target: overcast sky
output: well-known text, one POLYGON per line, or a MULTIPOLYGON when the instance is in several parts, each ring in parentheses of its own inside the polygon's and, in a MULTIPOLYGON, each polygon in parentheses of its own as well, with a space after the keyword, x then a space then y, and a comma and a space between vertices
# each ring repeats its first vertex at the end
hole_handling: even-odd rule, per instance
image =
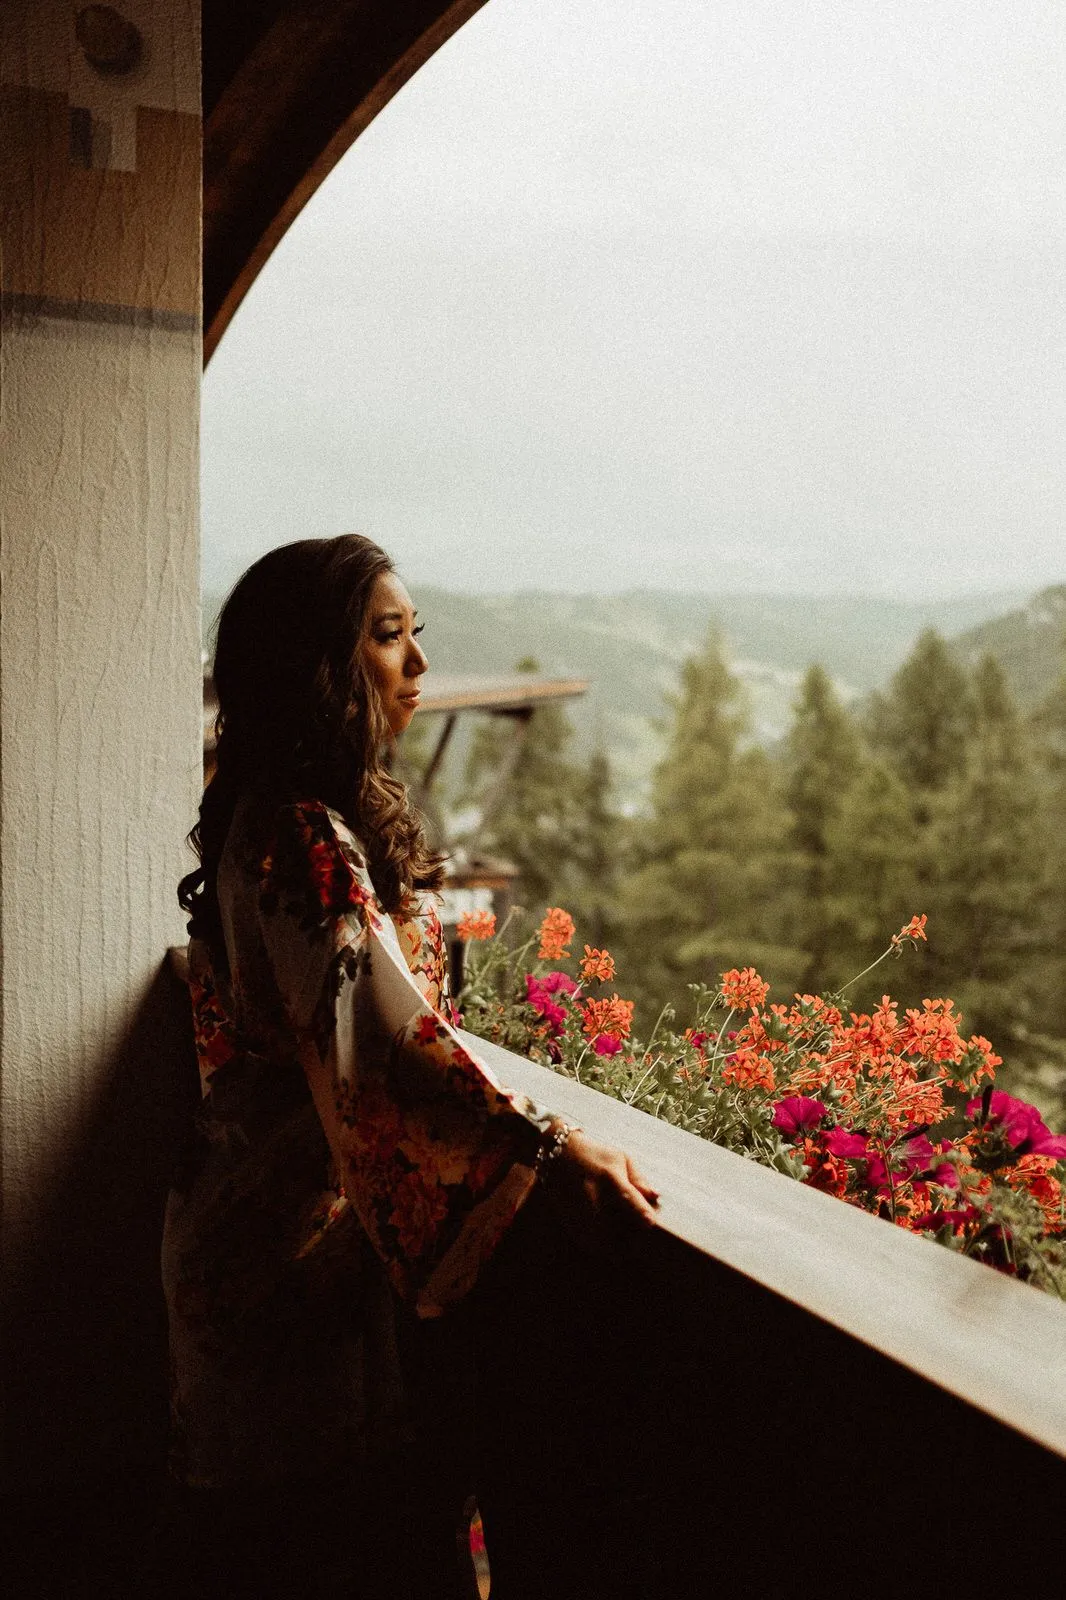
POLYGON ((204 395, 205 586, 217 592, 268 546, 308 535, 364 530, 396 556, 407 579, 496 592, 520 588, 874 589, 895 595, 1042 585, 1066 578, 1066 277, 1066 11, 1051 0, 490 0, 381 112, 302 213, 254 286, 207 371, 204 395))

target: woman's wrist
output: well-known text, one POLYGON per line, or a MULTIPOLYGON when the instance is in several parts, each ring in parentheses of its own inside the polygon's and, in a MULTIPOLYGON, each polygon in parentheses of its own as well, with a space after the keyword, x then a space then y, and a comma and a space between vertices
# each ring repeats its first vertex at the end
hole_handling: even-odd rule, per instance
POLYGON ((538 1150, 534 1167, 535 1179, 543 1182, 564 1151, 572 1135, 580 1131, 578 1126, 557 1118, 553 1120, 552 1126, 545 1135, 538 1150))

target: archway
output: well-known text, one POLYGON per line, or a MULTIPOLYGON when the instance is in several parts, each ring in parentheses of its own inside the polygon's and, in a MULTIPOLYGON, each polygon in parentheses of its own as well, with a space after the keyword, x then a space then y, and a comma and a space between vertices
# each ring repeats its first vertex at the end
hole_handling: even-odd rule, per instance
POLYGON ((211 0, 203 8, 203 102, 204 116, 203 223, 203 312, 205 361, 209 359, 244 296, 285 230, 351 144, 402 85, 482 4, 485 0, 406 0, 368 5, 357 0, 319 0, 314 4, 233 5, 211 0))

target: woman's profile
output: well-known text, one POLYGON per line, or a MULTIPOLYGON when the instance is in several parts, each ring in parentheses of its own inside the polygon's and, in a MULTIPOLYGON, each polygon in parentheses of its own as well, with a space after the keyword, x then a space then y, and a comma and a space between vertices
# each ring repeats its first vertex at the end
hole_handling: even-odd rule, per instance
POLYGON ((163 1248, 172 1366, 174 1476, 183 1484, 203 1568, 185 1593, 233 1593, 234 1572, 258 1574, 243 1592, 415 1596, 457 1593, 443 1451, 427 1455, 418 1319, 454 1318, 539 1179, 566 1174, 565 1192, 590 1211, 619 1204, 650 1219, 654 1193, 629 1162, 502 1085, 452 1027, 444 943, 435 899, 445 871, 385 754, 413 718, 426 665, 413 604, 387 556, 367 538, 352 535, 294 543, 265 555, 239 581, 220 616, 214 672, 219 702, 217 765, 190 838, 201 860, 179 887, 189 919, 194 1024, 203 1095, 196 1134, 170 1197, 163 1248), (432 1456, 437 1485, 419 1480, 432 1456))

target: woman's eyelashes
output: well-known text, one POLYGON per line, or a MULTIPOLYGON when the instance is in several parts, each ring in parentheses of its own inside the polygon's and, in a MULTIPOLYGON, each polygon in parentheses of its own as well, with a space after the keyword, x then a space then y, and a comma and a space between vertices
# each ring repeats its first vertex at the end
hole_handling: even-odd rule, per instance
MULTIPOLYGON (((379 643, 391 643, 400 640, 403 636, 403 629, 398 629, 377 636, 379 643)), ((425 623, 420 623, 410 631, 413 638, 418 637, 425 629, 425 623)))

